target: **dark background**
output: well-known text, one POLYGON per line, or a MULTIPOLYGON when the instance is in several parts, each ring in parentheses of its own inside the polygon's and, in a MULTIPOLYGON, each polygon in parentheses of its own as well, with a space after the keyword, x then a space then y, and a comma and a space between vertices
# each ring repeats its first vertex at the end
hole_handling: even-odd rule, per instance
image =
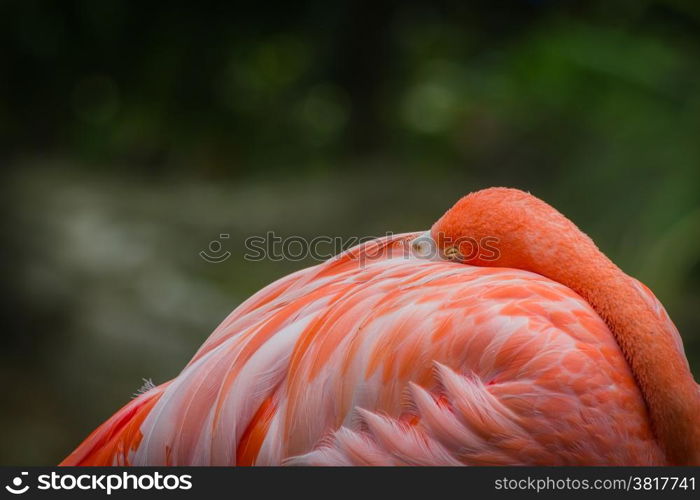
POLYGON ((496 184, 530 190, 568 215, 625 271, 647 283, 665 305, 683 335, 696 375, 700 365, 700 3, 682 0, 437 2, 344 2, 230 3, 90 1, 39 2, 0 1, 0 114, 2 314, 0 452, 1 464, 50 464, 58 462, 90 431, 129 399, 147 377, 159 383, 175 376, 214 327, 243 299, 276 278, 314 262, 244 261, 244 238, 271 230, 282 236, 362 236, 427 229, 461 194, 496 184), (231 234, 222 244, 232 256, 220 265, 207 262, 198 255, 223 233, 231 234))

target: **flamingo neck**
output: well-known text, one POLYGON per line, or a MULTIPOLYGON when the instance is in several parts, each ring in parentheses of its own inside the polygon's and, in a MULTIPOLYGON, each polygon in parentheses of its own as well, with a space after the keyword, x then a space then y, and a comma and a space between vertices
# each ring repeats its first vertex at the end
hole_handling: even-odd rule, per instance
MULTIPOLYGON (((599 251, 594 242, 565 217, 543 201, 520 191, 502 188, 493 188, 466 196, 437 221, 431 230, 432 237, 442 249, 466 237, 472 241, 487 237, 497 237, 500 254, 496 259, 482 260, 480 255, 464 262, 475 265, 508 267, 532 271, 565 285, 582 296, 608 325, 629 365, 646 403, 655 435, 673 464, 700 464, 700 389, 694 381, 673 324, 654 310, 654 304, 645 297, 639 285, 599 251)), ((471 247, 464 249, 456 245, 460 255, 470 255, 471 247)))
POLYGON ((571 255, 568 249, 585 246, 580 244, 563 248, 555 262, 568 263, 564 266, 547 263, 533 267, 532 271, 537 272, 563 284, 575 291, 585 299, 606 323, 613 334, 631 369, 647 405, 653 429, 670 462, 679 465, 700 464, 700 392, 694 380, 683 352, 676 341, 675 328, 653 310, 653 306, 636 283, 600 252, 589 239, 589 246, 584 253, 588 258, 584 260, 579 252, 571 255))

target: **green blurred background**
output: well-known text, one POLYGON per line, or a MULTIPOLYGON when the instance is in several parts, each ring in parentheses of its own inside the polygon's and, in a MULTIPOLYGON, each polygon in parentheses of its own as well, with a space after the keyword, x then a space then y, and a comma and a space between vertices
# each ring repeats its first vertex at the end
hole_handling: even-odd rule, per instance
POLYGON ((272 230, 281 235, 362 236, 425 229, 462 194, 495 184, 531 190, 575 220, 623 270, 647 283, 666 306, 680 330, 696 374, 700 373, 700 3, 681 0, 437 2, 310 2, 223 4, 102 1, 41 2, 27 0, 0 2, 0 162, 2 166, 2 315, 0 455, 1 464, 54 464, 64 457, 84 436, 130 398, 147 376, 159 383, 175 376, 210 332, 237 304, 270 281, 314 262, 245 262, 243 239, 272 230), (233 255, 223 263, 210 264, 197 255, 223 232, 232 235, 221 243, 233 255))

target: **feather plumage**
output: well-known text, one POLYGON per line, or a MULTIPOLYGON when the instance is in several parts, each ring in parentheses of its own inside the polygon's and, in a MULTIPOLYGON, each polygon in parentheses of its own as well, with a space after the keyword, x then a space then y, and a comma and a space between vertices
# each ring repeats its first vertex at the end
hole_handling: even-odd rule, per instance
POLYGON ((64 461, 63 465, 197 465, 310 464, 316 465, 595 464, 663 464, 664 456, 653 436, 642 395, 608 327, 587 302, 569 288, 534 273, 506 268, 489 268, 415 258, 405 248, 413 233, 371 241, 317 266, 296 273, 271 284, 235 309, 220 325, 176 378, 137 397, 98 429, 64 461))

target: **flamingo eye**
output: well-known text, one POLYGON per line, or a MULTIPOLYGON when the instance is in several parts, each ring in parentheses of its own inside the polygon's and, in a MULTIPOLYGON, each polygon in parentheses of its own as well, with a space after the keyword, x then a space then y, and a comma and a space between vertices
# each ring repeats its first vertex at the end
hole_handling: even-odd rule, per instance
POLYGON ((462 260, 462 256, 457 247, 453 246, 452 246, 445 248, 444 253, 446 259, 453 261, 457 261, 462 260))

